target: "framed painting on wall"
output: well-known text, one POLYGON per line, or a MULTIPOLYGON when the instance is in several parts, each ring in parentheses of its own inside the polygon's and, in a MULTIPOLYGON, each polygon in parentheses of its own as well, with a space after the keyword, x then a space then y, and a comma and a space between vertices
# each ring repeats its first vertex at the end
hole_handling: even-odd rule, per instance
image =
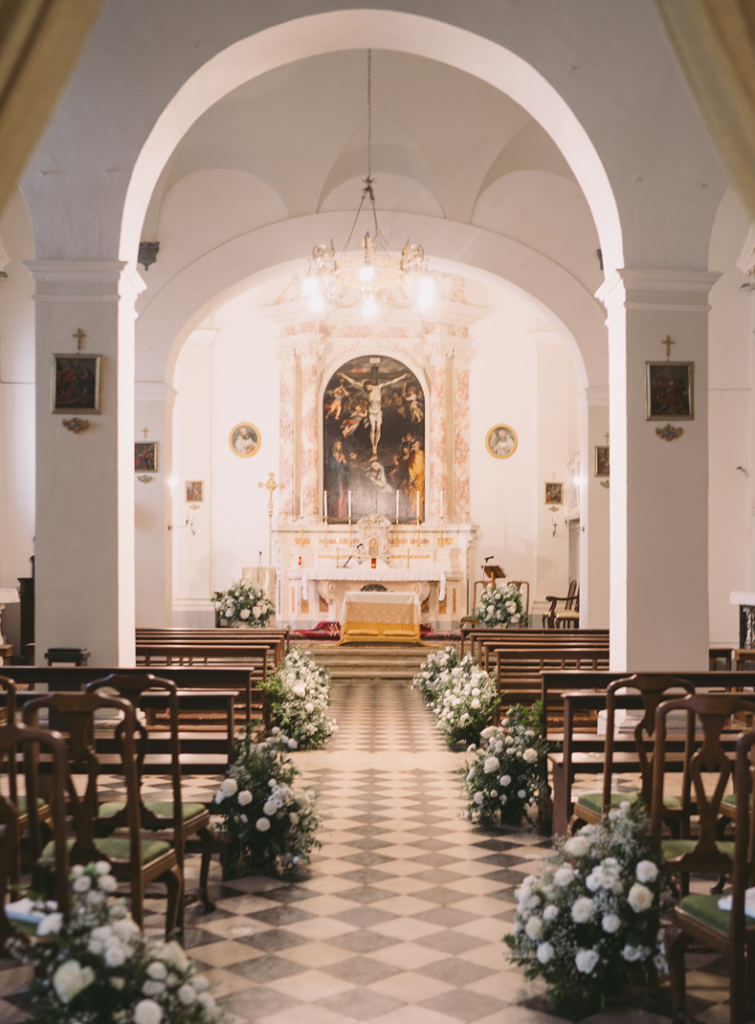
POLYGON ((645 400, 646 420, 665 420, 694 419, 693 396, 693 380, 694 362, 646 362, 645 400))
POLYGON ((545 505, 563 505, 563 482, 545 482, 545 505))
POLYGON ((135 452, 134 468, 135 472, 140 473, 150 472, 153 473, 157 472, 158 462, 157 458, 158 448, 158 441, 146 442, 135 442, 134 448, 135 452))
POLYGON ((518 438, 516 433, 509 425, 499 424, 491 428, 487 434, 485 443, 487 451, 495 458, 504 459, 509 458, 516 451, 518 444, 518 438))
POLYGON ((229 437, 229 444, 233 453, 242 458, 248 458, 253 456, 258 452, 261 445, 261 436, 259 430, 252 424, 248 422, 241 422, 232 428, 229 437))
POLYGON ((610 448, 607 446, 595 446, 595 477, 610 477, 610 448))
POLYGON ((185 489, 186 497, 185 499, 187 503, 196 503, 204 501, 204 482, 200 480, 198 481, 185 481, 185 489))
POLYGON ((77 412, 95 414, 100 414, 100 377, 101 355, 63 355, 53 354, 51 396, 53 413, 77 412))

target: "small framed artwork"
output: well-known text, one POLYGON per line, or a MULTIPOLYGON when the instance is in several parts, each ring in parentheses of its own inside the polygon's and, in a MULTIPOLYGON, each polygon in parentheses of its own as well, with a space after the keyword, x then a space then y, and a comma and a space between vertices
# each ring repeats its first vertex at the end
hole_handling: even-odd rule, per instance
POLYGON ((495 458, 504 459, 508 458, 513 455, 518 445, 518 439, 515 431, 509 425, 499 424, 490 429, 487 434, 485 443, 487 451, 495 458))
POLYGON ((200 503, 204 501, 204 482, 200 480, 201 481, 186 481, 185 485, 186 503, 200 503))
POLYGON ((563 482, 545 482, 545 505, 563 505, 563 482))
POLYGON ((157 472, 158 464, 158 441, 146 442, 135 442, 135 453, 134 468, 136 473, 153 473, 157 472))
POLYGON ((610 477, 610 448, 607 446, 595 446, 595 477, 610 477))
POLYGON ((247 458, 255 455, 258 451, 261 445, 261 436, 259 430, 252 424, 247 422, 243 422, 236 425, 231 431, 229 437, 229 444, 233 452, 240 457, 247 458))
POLYGON ((694 419, 693 397, 694 383, 693 376, 694 362, 646 362, 646 386, 645 390, 646 420, 665 420, 694 419))
POLYGON ((68 413, 72 411, 94 414, 100 414, 100 377, 101 355, 77 354, 65 355, 53 354, 51 396, 53 413, 68 413))

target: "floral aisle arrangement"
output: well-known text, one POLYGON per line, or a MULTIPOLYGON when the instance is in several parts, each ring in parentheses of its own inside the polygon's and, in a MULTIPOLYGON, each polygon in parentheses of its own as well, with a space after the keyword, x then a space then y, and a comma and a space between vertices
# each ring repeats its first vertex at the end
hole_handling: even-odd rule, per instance
POLYGON ((559 841, 540 878, 528 875, 516 893, 518 902, 513 933, 504 937, 511 949, 511 959, 525 967, 528 979, 542 975, 551 987, 550 998, 555 1002, 572 996, 603 1007, 606 993, 617 993, 628 983, 650 984, 666 969, 660 924, 662 894, 668 880, 650 844, 644 808, 639 801, 632 807, 627 801, 611 811, 596 825, 588 825, 572 838, 559 841))
POLYGON ((453 670, 459 668, 461 661, 459 648, 450 645, 442 650, 428 656, 420 671, 413 677, 412 688, 417 689, 428 702, 433 702, 438 692, 443 690, 451 683, 453 670))
POLYGON ((219 593, 213 601, 219 613, 220 626, 262 628, 270 624, 275 615, 275 606, 266 595, 263 589, 242 578, 232 584, 230 588, 219 593))
POLYGON ((474 613, 481 621, 484 626, 494 628, 524 628, 528 623, 521 594, 517 586, 513 582, 500 587, 489 584, 481 591, 480 604, 476 609, 474 613))
POLYGON ((127 911, 122 900, 115 902, 110 896, 118 886, 106 861, 74 867, 71 873, 71 910, 67 924, 55 904, 32 901, 30 909, 41 917, 36 932, 45 942, 11 940, 15 957, 35 967, 31 993, 37 1024, 209 1024, 219 1018, 207 979, 195 973, 194 964, 176 941, 165 943, 144 936, 127 911))
POLYGON ((272 730, 273 734, 260 743, 252 742, 252 727, 248 726, 245 734, 237 744, 233 762, 215 797, 216 812, 224 817, 224 830, 228 838, 227 875, 234 878, 256 873, 294 873, 309 862, 311 850, 322 845, 314 837, 320 822, 315 812, 317 795, 312 791, 293 787, 299 771, 293 764, 289 752, 297 747, 296 741, 286 736, 277 727, 272 730))
POLYGON ((316 665, 311 655, 296 645, 291 645, 276 672, 265 682, 272 721, 289 737, 293 738, 300 748, 320 748, 337 730, 336 720, 330 718, 328 713, 331 702, 331 684, 329 672, 323 667, 316 665))
POLYGON ((528 709, 520 705, 512 706, 499 727, 490 726, 482 730, 479 751, 473 744, 467 752, 475 754, 462 770, 465 774, 465 788, 468 798, 467 817, 485 828, 491 828, 502 824, 519 825, 527 812, 539 802, 544 787, 547 746, 542 730, 542 703, 538 702, 528 709))

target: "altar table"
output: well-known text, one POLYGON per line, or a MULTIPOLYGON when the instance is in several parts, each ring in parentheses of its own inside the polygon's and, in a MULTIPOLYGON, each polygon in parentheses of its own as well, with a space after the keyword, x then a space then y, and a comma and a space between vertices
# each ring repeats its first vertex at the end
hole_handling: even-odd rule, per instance
POLYGON ((439 599, 444 601, 446 594, 446 575, 440 566, 418 567, 406 569, 383 567, 372 569, 369 561, 355 567, 337 568, 326 566, 306 569, 302 575, 302 594, 306 600, 310 597, 309 585, 316 582, 348 581, 358 585, 374 582, 387 583, 412 583, 437 581, 439 585, 439 599))
POLYGON ((345 594, 341 616, 341 643, 356 642, 420 643, 420 605, 416 595, 398 592, 350 591, 345 594))

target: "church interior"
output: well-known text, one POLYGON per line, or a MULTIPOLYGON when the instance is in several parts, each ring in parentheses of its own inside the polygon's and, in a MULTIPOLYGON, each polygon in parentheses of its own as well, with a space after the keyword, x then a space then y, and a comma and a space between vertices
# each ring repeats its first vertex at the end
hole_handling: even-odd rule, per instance
MULTIPOLYGON (((417 595, 426 636, 457 639, 461 620, 474 613, 486 563, 525 583, 531 625, 541 628, 553 596, 578 587, 579 629, 610 632, 610 672, 708 672, 711 651, 755 646, 752 620, 743 640, 740 606, 755 604, 755 417, 752 361, 755 206, 736 99, 705 99, 700 39, 711 5, 691 0, 686 21, 674 0, 441 2, 248 4, 237 0, 88 0, 90 26, 81 26, 62 2, 59 61, 69 57, 33 139, 11 124, 20 152, 0 203, 0 624, 6 668, 54 662, 47 652, 86 650, 89 668, 133 669, 138 630, 210 630, 217 626, 215 596, 243 576, 259 581, 275 605, 275 625, 298 636, 339 621, 350 580, 417 595), (395 276, 374 289, 344 277, 319 292, 317 253, 361 252, 365 235, 392 253, 421 246, 420 287, 395 276)), ((540 835, 503 836, 489 846, 458 817, 457 756, 444 749, 400 685, 375 673, 334 684, 339 734, 331 750, 301 755, 333 822, 310 881, 290 889, 271 879, 218 885, 217 911, 186 930, 230 1020, 274 1024, 439 1024, 549 1021, 539 986, 511 970, 500 942, 516 882, 548 846, 540 835), (392 821, 395 874, 360 856, 376 833, 371 819, 353 845, 362 800, 392 821), (409 796, 420 787, 426 821, 409 796)), ((0 970, 0 1022, 30 1019, 13 969, 0 970)), ((706 1000, 698 977, 700 1020, 725 1020, 727 993, 706 1000)), ((190 775, 188 798, 211 803, 206 777, 190 775)), ((30 113, 40 86, 38 80, 14 85, 30 113)), ((667 1010, 632 1010, 632 1021, 666 1019, 667 1010)), ((158 900, 148 901, 153 929, 162 927, 158 900)))

